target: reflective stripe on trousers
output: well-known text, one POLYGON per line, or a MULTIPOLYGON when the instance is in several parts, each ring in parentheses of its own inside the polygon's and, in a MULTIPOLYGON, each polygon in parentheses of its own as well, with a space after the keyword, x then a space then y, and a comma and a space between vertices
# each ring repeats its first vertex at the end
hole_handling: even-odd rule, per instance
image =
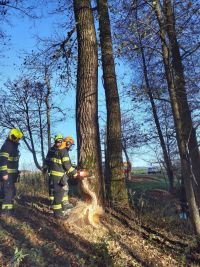
POLYGON ((2 210, 6 209, 10 209, 8 210, 13 209, 13 204, 2 204, 2 210))
POLYGON ((57 210, 62 209, 62 205, 60 204, 55 204, 52 206, 53 210, 57 210))
POLYGON ((62 198, 62 202, 68 202, 69 198, 67 194, 66 196, 65 196, 62 198))
POLYGON ((59 172, 51 170, 50 173, 51 175, 56 176, 62 177, 65 173, 63 172, 59 172))

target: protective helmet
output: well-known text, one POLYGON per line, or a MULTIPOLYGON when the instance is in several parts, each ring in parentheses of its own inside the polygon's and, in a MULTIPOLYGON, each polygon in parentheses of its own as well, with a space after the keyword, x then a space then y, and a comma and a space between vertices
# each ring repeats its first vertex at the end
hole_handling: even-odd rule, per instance
POLYGON ((68 137, 64 138, 64 142, 67 144, 74 145, 74 139, 70 136, 66 136, 68 137))
POLYGON ((57 134, 56 136, 55 134, 54 140, 55 142, 61 140, 63 141, 63 136, 61 134, 57 134))
POLYGON ((64 149, 65 148, 70 149, 74 144, 74 139, 70 136, 66 137, 65 137, 62 144, 59 148, 60 149, 64 149))
POLYGON ((23 137, 23 133, 18 129, 14 128, 10 130, 8 137, 10 140, 15 141, 19 140, 23 137))

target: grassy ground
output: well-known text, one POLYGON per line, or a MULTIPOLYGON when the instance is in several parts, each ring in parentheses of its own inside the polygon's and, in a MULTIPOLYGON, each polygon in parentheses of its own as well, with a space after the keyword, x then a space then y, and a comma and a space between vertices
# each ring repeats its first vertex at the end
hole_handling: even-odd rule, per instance
POLYGON ((135 190, 139 190, 156 189, 160 189, 167 190, 168 188, 168 183, 164 176, 162 175, 156 175, 140 174, 136 174, 138 175, 133 175, 131 180, 127 181, 127 187, 135 190))
POLYGON ((19 193, 16 202, 16 216, 13 218, 0 218, 0 267, 20 266, 35 267, 46 266, 50 267, 71 266, 109 267, 142 266, 199 266, 200 256, 194 249, 194 236, 188 221, 181 221, 176 217, 168 219, 160 217, 158 221, 158 214, 147 214, 139 213, 134 210, 127 207, 116 206, 111 209, 107 209, 105 215, 102 219, 102 223, 97 230, 89 226, 81 228, 77 225, 71 225, 65 222, 54 219, 48 206, 46 188, 42 179, 29 177, 29 182, 24 178, 19 189, 19 193))

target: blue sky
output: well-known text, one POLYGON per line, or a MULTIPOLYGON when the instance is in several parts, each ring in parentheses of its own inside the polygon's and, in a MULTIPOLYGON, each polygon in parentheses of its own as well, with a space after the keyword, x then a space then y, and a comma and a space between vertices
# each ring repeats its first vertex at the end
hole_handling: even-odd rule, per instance
MULTIPOLYGON (((23 59, 23 52, 29 52, 36 49, 36 42, 34 38, 35 35, 39 35, 43 37, 51 36, 53 26, 55 21, 55 17, 51 17, 45 18, 33 22, 28 18, 26 17, 22 19, 18 18, 12 19, 13 27, 7 27, 7 31, 11 36, 11 40, 9 45, 9 49, 5 53, 5 60, 2 62, 0 71, 1 75, 1 80, 0 85, 2 86, 5 81, 10 78, 11 80, 16 78, 19 72, 20 65, 23 59)), ((63 134, 64 136, 69 135, 75 137, 76 135, 75 119, 72 112, 69 117, 64 123, 60 123, 54 127, 54 133, 59 132, 63 134)), ((135 166, 146 166, 149 164, 145 161, 149 158, 143 149, 134 151, 135 153, 132 158, 135 166)), ((30 153, 23 149, 21 151, 21 158, 20 162, 21 168, 28 168, 33 165, 32 156, 30 153)), ((99 74, 99 84, 100 114, 104 113, 105 107, 104 91, 102 87, 102 80, 101 82, 102 73, 100 69, 99 74)), ((64 106, 72 109, 75 108, 75 90, 74 90, 67 93, 64 106)), ((127 66, 121 64, 118 68, 118 73, 122 75, 127 72, 127 66)), ((76 145, 74 149, 71 153, 72 162, 76 162, 76 145)), ((101 126, 103 127, 103 121, 100 121, 101 126)))
MULTIPOLYGON (((25 17, 26 18, 16 18, 12 19, 13 26, 7 28, 7 33, 11 36, 11 40, 9 44, 9 48, 4 52, 5 56, 5 60, 3 59, 1 66, 0 73, 1 73, 0 86, 2 87, 4 83, 7 79, 13 80, 18 77, 19 71, 20 66, 23 61, 23 56, 24 52, 30 52, 35 49, 36 45, 35 35, 39 35, 43 37, 51 36, 52 26, 56 18, 52 17, 46 18, 32 22, 29 18, 25 17)), ((54 129, 54 133, 61 132, 65 136, 67 135, 76 136, 75 121, 73 118, 68 118, 66 122, 61 124, 57 125, 56 129, 54 129)), ((32 161, 32 155, 28 152, 22 148, 21 158, 20 162, 22 166, 20 167, 29 165, 33 166, 32 161)), ((66 106, 70 108, 75 107, 75 92, 70 91, 66 100, 66 106)), ((76 157, 76 149, 74 149, 74 153, 72 153, 72 160, 75 161, 76 157)), ((3 141, 1 139, 1 144, 3 141)), ((23 145, 20 146, 23 147, 23 145)))

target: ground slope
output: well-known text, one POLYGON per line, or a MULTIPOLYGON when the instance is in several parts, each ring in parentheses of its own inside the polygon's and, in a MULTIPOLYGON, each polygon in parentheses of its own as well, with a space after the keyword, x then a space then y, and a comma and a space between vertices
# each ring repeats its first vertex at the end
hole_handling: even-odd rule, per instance
POLYGON ((99 229, 95 229, 89 226, 82 228, 54 219, 48 207, 45 196, 23 196, 16 202, 16 216, 13 218, 0 218, 0 266, 29 266, 33 267, 44 266, 53 267, 60 266, 80 266, 117 266, 121 267, 126 266, 199 266, 200 255, 190 248, 193 244, 193 235, 184 228, 183 222, 178 222, 172 225, 160 219, 148 218, 136 213, 132 209, 121 207, 116 207, 112 209, 107 209, 105 216, 102 221, 102 225, 99 229))

